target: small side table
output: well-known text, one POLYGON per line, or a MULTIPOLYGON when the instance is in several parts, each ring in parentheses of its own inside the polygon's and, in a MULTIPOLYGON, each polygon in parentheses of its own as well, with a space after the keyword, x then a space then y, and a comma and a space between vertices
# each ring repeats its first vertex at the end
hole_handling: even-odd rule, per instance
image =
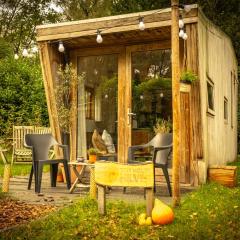
POLYGON ((69 162, 69 165, 72 166, 74 172, 77 178, 71 187, 69 192, 72 193, 76 187, 84 187, 82 188, 90 187, 90 196, 92 199, 96 199, 97 187, 96 188, 95 177, 95 170, 94 172, 95 166, 96 165, 85 162, 79 162, 73 161, 75 162, 69 162), (90 185, 82 183, 82 179, 85 171, 88 166, 90 169, 90 185), (78 171, 77 166, 81 166, 81 167, 80 171, 78 171))

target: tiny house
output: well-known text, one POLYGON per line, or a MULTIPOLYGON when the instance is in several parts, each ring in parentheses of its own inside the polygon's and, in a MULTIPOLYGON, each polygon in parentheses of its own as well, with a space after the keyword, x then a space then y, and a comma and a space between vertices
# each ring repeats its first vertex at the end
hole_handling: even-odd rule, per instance
MULTIPOLYGON (((61 134, 55 91, 58 76, 57 71, 59 65, 71 63, 76 74, 81 76, 81 81, 76 80, 71 86, 71 100, 73 104, 70 120, 71 160, 87 155, 87 150, 92 144, 92 136, 95 129, 101 133, 105 130, 111 135, 116 148, 118 162, 126 163, 128 147, 132 145, 146 143, 154 136, 153 127, 158 119, 171 120, 172 116, 171 47, 171 38, 180 36, 171 36, 171 8, 92 19, 37 26, 37 37, 43 74, 51 128, 56 138, 61 141, 61 134), (144 27, 139 28, 139 20, 144 20, 144 27)), ((190 84, 181 83, 180 92, 180 176, 181 183, 196 185, 206 181, 207 170, 210 165, 223 165, 236 159, 237 155, 237 92, 238 87, 237 72, 237 61, 230 38, 206 18, 197 5, 191 5, 191 11, 182 13, 187 40, 180 39, 180 67, 182 72, 189 70, 193 72, 198 76, 197 80, 190 84)))

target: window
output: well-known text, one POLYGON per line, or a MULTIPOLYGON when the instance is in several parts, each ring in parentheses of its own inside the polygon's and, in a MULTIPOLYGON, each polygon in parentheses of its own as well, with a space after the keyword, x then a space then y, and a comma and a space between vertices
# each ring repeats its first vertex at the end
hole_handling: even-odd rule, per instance
POLYGON ((214 84, 208 77, 207 86, 207 92, 208 108, 208 113, 213 114, 214 114, 214 109, 215 111, 214 106, 214 84))
POLYGON ((86 113, 86 119, 89 119, 94 120, 95 115, 94 112, 94 104, 95 100, 94 97, 94 93, 93 89, 89 88, 86 88, 85 91, 85 97, 86 109, 85 107, 86 113))
POLYGON ((228 100, 225 96, 224 99, 224 119, 227 124, 228 118, 228 100))

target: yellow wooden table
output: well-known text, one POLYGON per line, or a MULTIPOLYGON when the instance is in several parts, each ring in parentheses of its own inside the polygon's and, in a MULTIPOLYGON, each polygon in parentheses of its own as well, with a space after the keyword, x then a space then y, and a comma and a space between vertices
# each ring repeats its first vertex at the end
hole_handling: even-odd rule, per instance
POLYGON ((73 184, 70 189, 70 193, 72 193, 76 187, 85 188, 90 188, 90 197, 94 199, 96 199, 96 195, 97 189, 95 181, 95 164, 93 164, 86 162, 79 162, 75 161, 73 162, 69 162, 69 165, 72 166, 73 171, 77 178, 73 184), (83 183, 82 181, 84 173, 88 167, 89 169, 90 167, 90 185, 88 184, 83 183), (78 170, 77 166, 81 166, 81 168, 82 169, 78 170))

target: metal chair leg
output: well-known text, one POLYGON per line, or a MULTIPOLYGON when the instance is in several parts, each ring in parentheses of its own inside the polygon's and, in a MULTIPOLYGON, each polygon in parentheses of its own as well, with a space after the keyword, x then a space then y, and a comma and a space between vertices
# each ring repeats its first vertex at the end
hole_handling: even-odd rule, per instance
POLYGON ((41 189, 42 174, 43 170, 43 163, 39 162, 38 171, 38 182, 37 189, 37 193, 40 193, 41 189))
POLYGON ((65 174, 66 176, 67 188, 70 189, 71 187, 71 181, 70 174, 67 161, 65 161, 63 162, 65 174))
POLYGON ((28 189, 29 191, 31 188, 31 186, 33 174, 34 169, 33 171, 33 165, 31 168, 30 177, 29 175, 28 189))
POLYGON ((167 183, 168 189, 170 196, 172 196, 172 194, 170 180, 167 167, 162 167, 163 172, 167 183))

